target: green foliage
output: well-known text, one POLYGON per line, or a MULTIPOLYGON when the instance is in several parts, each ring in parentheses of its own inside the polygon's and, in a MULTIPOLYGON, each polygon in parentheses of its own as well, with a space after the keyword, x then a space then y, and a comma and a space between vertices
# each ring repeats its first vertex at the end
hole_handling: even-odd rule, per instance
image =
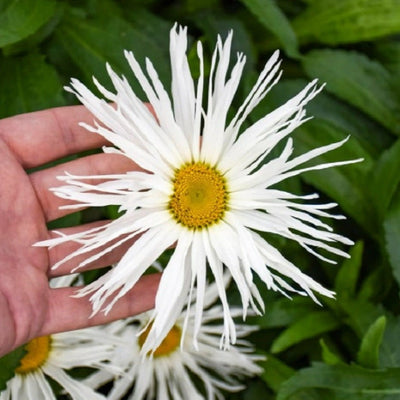
POLYGON ((7 381, 14 376, 14 372, 16 368, 20 365, 20 361, 26 353, 24 346, 21 346, 16 349, 8 354, 0 358, 0 392, 6 388, 7 381))
POLYGON ((400 133, 399 99, 398 94, 394 89, 392 79, 390 73, 377 61, 372 60, 363 54, 351 51, 325 49, 310 51, 303 59, 303 63, 306 73, 312 78, 318 78, 322 81, 327 83, 326 89, 341 99, 358 108, 396 134, 400 133), (375 78, 379 75, 379 79, 375 78))
POLYGON ((398 284, 400 284, 400 249, 399 245, 400 235, 400 195, 398 191, 393 202, 385 216, 384 223, 384 238, 386 245, 386 249, 393 271, 394 276, 398 284))
POLYGON ((54 106, 59 106, 65 104, 62 95, 62 85, 60 80, 54 67, 46 62, 43 55, 33 53, 27 55, 9 58, 0 59, 0 116, 5 117, 20 113, 34 111, 54 106))
MULTIPOLYGON (((243 78, 232 112, 236 111, 274 49, 282 48, 284 56, 282 78, 249 117, 250 124, 280 105, 302 89, 310 79, 316 78, 327 87, 307 106, 307 115, 314 118, 299 127, 293 136, 296 155, 350 137, 342 147, 318 158, 319 163, 363 158, 361 163, 308 173, 284 183, 295 194, 321 193, 320 202, 337 202, 336 213, 345 215, 347 220, 329 220, 335 231, 354 240, 355 246, 345 249, 352 257, 344 260, 334 259, 339 264, 332 266, 319 260, 288 240, 273 237, 268 239, 291 261, 326 287, 336 291, 335 299, 320 299, 322 308, 309 298, 295 294, 292 299, 261 289, 267 310, 264 315, 247 319, 257 328, 250 338, 266 359, 260 363, 264 370, 261 376, 245 381, 246 390, 225 397, 236 400, 318 400, 322 399, 387 400, 400 398, 400 245, 400 40, 400 0, 303 0, 243 0, 236 2, 217 0, 198 1, 192 0, 82 0, 0 0, 0 117, 75 103, 75 99, 61 89, 74 76, 93 88, 92 75, 108 88, 110 84, 105 65, 107 61, 118 73, 124 74, 138 94, 143 95, 123 55, 123 49, 132 50, 141 64, 148 56, 169 91, 169 31, 175 22, 189 26, 189 57, 193 73, 197 75, 196 40, 201 39, 205 45, 205 68, 208 75, 210 59, 218 32, 224 37, 231 28, 234 32, 233 48, 246 54, 247 61, 243 78)), ((118 218, 118 207, 111 206, 101 210, 84 210, 49 223, 52 229, 85 223, 97 218, 118 218)), ((0 391, 11 376, 24 353, 21 348, 0 359, 0 391)), ((98 271, 90 271, 85 276, 86 282, 99 275, 98 271)), ((170 256, 171 249, 158 260, 164 265, 170 256)), ((238 295, 233 289, 230 298, 238 295)))
POLYGON ((354 246, 350 251, 351 258, 348 259, 343 262, 341 268, 339 269, 335 279, 335 288, 337 295, 344 299, 347 298, 354 298, 356 294, 357 284, 359 277, 362 264, 362 259, 364 248, 363 242, 357 242, 354 246))
POLYGON ((297 38, 286 16, 276 4, 274 0, 241 0, 260 22, 264 27, 275 34, 288 55, 296 58, 300 56, 298 50, 297 38))
POLYGON ((278 391, 282 383, 291 377, 295 373, 294 369, 285 364, 280 360, 274 356, 265 354, 267 358, 262 362, 260 364, 264 370, 261 377, 274 391, 278 391))
POLYGON ((285 400, 296 399, 299 392, 312 388, 324 389, 323 394, 321 398, 337 399, 368 400, 393 400, 397 399, 400 393, 399 381, 400 379, 400 368, 387 369, 383 370, 372 370, 361 368, 357 366, 339 365, 334 366, 321 363, 315 363, 312 367, 304 369, 284 383, 281 390, 276 400, 285 400))
MULTIPOLYGON (((125 74, 132 79, 128 64, 123 56, 123 49, 129 49, 133 51, 137 59, 142 62, 147 56, 156 65, 160 76, 166 80, 168 69, 167 48, 164 40, 160 40, 150 32, 131 24, 127 21, 118 16, 112 16, 105 20, 99 17, 88 20, 70 13, 65 16, 63 21, 59 26, 56 32, 54 46, 62 46, 76 66, 80 69, 79 75, 89 82, 94 75, 100 82, 107 84, 109 80, 105 67, 108 62, 117 72, 125 74), (114 45, 119 42, 119 46, 114 45)), ((143 20, 149 19, 148 23, 153 26, 157 22, 157 18, 142 12, 143 20)), ((163 30, 159 29, 158 33, 167 39, 170 26, 163 30)), ((140 91, 139 87, 134 81, 132 85, 135 90, 140 91)))
POLYGON ((386 316, 381 316, 370 326, 363 338, 361 344, 360 349, 357 355, 357 360, 360 365, 364 367, 373 369, 379 367, 379 350, 382 340, 383 335, 386 325, 386 316))
POLYGON ((372 169, 370 175, 370 180, 371 184, 369 187, 370 197, 373 202, 381 221, 384 219, 397 188, 400 181, 400 176, 399 172, 400 168, 400 141, 398 141, 387 150, 382 153, 372 169))
POLYGON ((299 318, 304 316, 314 310, 314 304, 309 302, 307 298, 297 296, 292 299, 284 298, 274 298, 268 303, 266 312, 261 316, 255 318, 254 323, 262 328, 269 328, 284 327, 293 323, 299 318))
POLYGON ((398 0, 326 0, 322 1, 312 1, 307 9, 296 17, 293 23, 296 32, 301 43, 303 44, 307 42, 314 41, 331 45, 336 45, 346 43, 354 43, 374 39, 391 34, 396 34, 400 29, 400 4, 398 0))
POLYGON ((331 349, 327 343, 322 339, 320 340, 321 350, 321 357, 324 362, 329 365, 335 365, 343 362, 342 358, 335 351, 331 349))
POLYGON ((383 334, 382 342, 379 351, 379 364, 381 368, 387 368, 398 367, 400 364, 400 347, 398 344, 398 339, 400 336, 400 319, 398 315, 396 317, 392 316, 388 316, 387 319, 386 328, 383 334))
MULTIPOLYGON (((304 179, 320 191, 323 192, 338 203, 345 212, 353 218, 368 232, 374 237, 378 231, 375 211, 366 195, 366 178, 369 167, 372 167, 372 161, 367 153, 356 140, 351 139, 343 146, 343 150, 324 154, 319 159, 324 162, 333 162, 337 160, 356 159, 363 159, 363 162, 355 165, 337 168, 321 171, 313 171, 304 175, 304 179), (326 184, 328 179, 329 185, 326 184)), ((299 128, 295 137, 297 145, 297 151, 299 154, 310 150, 317 145, 320 146, 330 143, 337 142, 346 138, 347 133, 323 121, 314 120, 299 128)))
POLYGON ((274 341, 271 346, 271 353, 278 353, 290 347, 307 339, 313 338, 322 334, 323 333, 332 331, 336 329, 340 326, 340 321, 328 311, 314 311, 299 319, 282 332, 274 341))
POLYGON ((35 33, 40 28, 54 15, 56 8, 56 4, 55 0, 12 0, 7 2, 4 9, 0 11, 0 48, 20 41, 35 33))

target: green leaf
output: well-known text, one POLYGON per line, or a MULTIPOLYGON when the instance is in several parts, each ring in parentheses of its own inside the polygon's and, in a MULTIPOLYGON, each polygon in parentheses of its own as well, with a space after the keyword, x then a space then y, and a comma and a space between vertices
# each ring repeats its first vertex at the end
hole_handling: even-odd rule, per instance
POLYGON ((394 37, 393 40, 378 41, 374 43, 374 54, 392 74, 396 74, 400 77, 400 70, 399 72, 400 62, 400 43, 394 37))
POLYGON ((357 362, 362 366, 366 368, 379 368, 379 352, 382 340, 386 325, 386 316, 381 316, 370 326, 363 338, 361 344, 357 357, 357 362))
MULTIPOLYGON (((340 131, 357 139, 365 153, 363 157, 375 159, 379 157, 381 152, 392 145, 393 141, 392 135, 382 126, 369 118, 362 112, 323 90, 317 97, 306 106, 307 113, 316 120, 322 120, 340 131)), ((257 120, 267 113, 266 112, 271 111, 298 93, 307 85, 308 81, 304 79, 287 79, 276 85, 261 103, 260 107, 256 108, 251 116, 255 115, 257 120)))
POLYGON ((387 367, 400 367, 400 348, 399 344, 400 332, 400 316, 389 316, 387 319, 387 323, 386 328, 383 335, 382 343, 380 347, 379 364, 382 368, 387 367))
POLYGON ((82 213, 83 212, 79 211, 78 212, 74 212, 70 214, 68 214, 55 220, 51 221, 47 224, 47 229, 52 230, 67 227, 76 226, 82 223, 82 213))
POLYGON ((198 10, 211 9, 215 7, 218 6, 219 1, 217 0, 204 0, 200 2, 201 1, 195 0, 185 0, 186 11, 189 13, 194 13, 200 11, 198 10))
MULTIPOLYGON (((351 160, 363 158, 363 161, 359 163, 326 169, 319 171, 312 171, 301 175, 302 179, 326 194, 340 204, 341 208, 356 221, 374 238, 378 235, 378 224, 375 212, 366 194, 365 182, 365 178, 372 164, 369 156, 359 144, 355 138, 350 138, 342 147, 332 152, 326 153, 318 157, 317 162, 322 163, 333 162, 341 160, 351 160)), ((295 154, 301 154, 318 147, 344 139, 346 134, 342 131, 331 125, 323 121, 312 120, 301 126, 296 130, 295 139, 295 154)))
POLYGON ((341 301, 339 303, 342 308, 342 311, 348 316, 346 319, 347 324, 350 326, 359 338, 362 339, 369 328, 375 321, 385 313, 384 308, 380 305, 376 305, 364 300, 358 300, 340 299, 341 301))
POLYGON ((62 85, 54 68, 46 63, 42 55, 33 54, 21 57, 9 58, 0 59, 0 117, 5 117, 21 113, 34 111, 56 106, 60 106, 64 104, 64 100, 62 96, 62 85))
POLYGON ((267 309, 263 315, 252 318, 252 319, 261 329, 270 328, 283 327, 291 324, 315 310, 315 305, 308 297, 296 296, 293 299, 283 298, 274 299, 267 305, 267 309))
POLYGON ((362 259, 364 248, 363 242, 358 242, 351 248, 350 253, 351 258, 344 260, 335 280, 335 290, 338 297, 343 298, 343 297, 350 298, 355 297, 356 292, 356 288, 362 263, 362 259))
POLYGON ((169 32, 172 27, 171 22, 161 18, 157 15, 150 13, 147 9, 134 7, 136 8, 123 11, 123 16, 131 25, 137 31, 152 41, 153 52, 159 50, 164 57, 169 58, 169 32), (156 45, 157 50, 153 49, 156 45))
POLYGON ((296 58, 300 57, 298 50, 297 39, 288 19, 276 4, 274 0, 241 0, 244 5, 250 10, 265 28, 273 33, 279 40, 287 54, 291 57, 296 58))
MULTIPOLYGON (((95 18, 100 17, 105 19, 110 16, 115 15, 121 16, 123 12, 120 6, 117 1, 111 0, 85 0, 85 4, 81 4, 84 2, 75 3, 78 7, 78 3, 80 8, 73 9, 78 13, 81 13, 89 18, 95 18)), ((124 7, 124 11, 128 11, 131 4, 126 4, 126 7, 124 7)), ((131 2, 137 7, 140 0, 136 0, 135 2, 131 2)))
POLYGON ((115 219, 119 218, 122 214, 122 213, 120 210, 119 212, 120 206, 113 205, 109 205, 105 207, 104 211, 107 218, 111 219, 115 219))
POLYGON ((8 5, 0 14, 0 47, 3 47, 19 41, 27 37, 35 32, 47 22, 52 17, 55 12, 56 7, 56 2, 53 0, 11 0, 8 5))
MULTIPOLYGON (((302 174, 301 178, 329 196, 337 202, 346 213, 352 217, 373 237, 378 237, 379 226, 375 211, 366 193, 366 179, 373 165, 373 157, 378 157, 380 151, 392 141, 382 129, 376 130, 377 124, 371 122, 368 118, 358 111, 323 92, 307 106, 308 114, 316 117, 297 128, 293 135, 295 139, 295 153, 299 154, 309 151, 317 147, 342 140, 351 134, 350 139, 340 148, 332 152, 319 156, 317 161, 321 163, 364 158, 363 162, 355 164, 302 174)), ((254 122, 295 95, 305 86, 306 82, 302 80, 289 80, 277 84, 251 115, 251 121, 254 122)))
POLYGON ((6 388, 7 381, 12 378, 15 374, 15 370, 19 365, 21 360, 26 353, 24 346, 22 346, 7 354, 0 358, 0 392, 6 388))
POLYGON ((310 313, 298 320, 281 333, 274 341, 271 347, 271 352, 276 353, 280 352, 304 340, 316 337, 324 333, 337 329, 341 324, 339 320, 334 315, 328 311, 315 311, 310 313))
POLYGON ((44 44, 47 39, 51 39, 53 33, 55 29, 59 23, 66 8, 66 4, 62 2, 58 2, 53 16, 43 25, 32 34, 21 40, 15 43, 10 44, 3 47, 2 50, 3 55, 8 57, 14 55, 28 53, 39 46, 43 43, 44 44))
MULTIPOLYGON (((362 341, 368 331, 378 319, 383 317, 388 321, 379 350, 379 365, 382 367, 400 367, 400 348, 398 344, 398 340, 400 333, 400 318, 391 316, 381 305, 377 305, 363 300, 348 300, 340 302, 343 311, 346 315, 345 320, 356 334, 358 338, 362 341)), ((355 343, 352 347, 356 347, 355 343)))
POLYGON ((390 290, 393 284, 393 277, 389 269, 385 265, 381 264, 375 264, 369 273, 364 279, 361 283, 357 295, 358 299, 374 302, 378 302, 383 300, 390 290))
MULTIPOLYGON (((124 49, 133 51, 135 56, 142 65, 146 56, 152 61, 163 83, 169 83, 169 68, 168 49, 155 38, 121 18, 113 15, 106 19, 99 19, 87 20, 68 14, 58 28, 56 32, 56 42, 64 48, 76 65, 82 72, 85 83, 90 83, 94 75, 106 88, 110 81, 105 67, 107 62, 114 68, 116 72, 126 74, 135 92, 142 93, 139 84, 133 79, 133 75, 123 53, 124 49)), ((169 30, 163 35, 169 37, 169 30)), ((151 18, 148 23, 152 23, 151 18)))
POLYGON ((395 134, 400 135, 400 106, 398 94, 393 89, 390 75, 386 69, 376 61, 372 61, 362 54, 354 52, 339 50, 329 50, 325 49, 312 51, 302 58, 304 68, 307 74, 312 78, 318 78, 327 83, 326 90, 332 93, 363 111, 395 134))
POLYGON ((270 388, 277 392, 282 383, 291 377, 295 372, 295 370, 287 365, 277 358, 269 354, 265 354, 266 356, 265 361, 258 362, 263 369, 261 377, 267 384, 270 388))
POLYGON ((381 305, 376 305, 369 302, 359 300, 341 301, 338 300, 343 312, 348 316, 344 318, 346 322, 356 334, 358 338, 362 341, 371 326, 380 318, 384 316, 387 321, 386 328, 383 334, 383 338, 379 350, 379 365, 382 367, 400 367, 400 347, 397 340, 400 336, 400 318, 391 316, 381 305))
POLYGON ((400 190, 398 190, 394 197, 391 205, 387 213, 384 220, 384 234, 386 250, 388 255, 389 261, 392 268, 393 274, 398 284, 400 284, 400 245, 399 247, 400 239, 400 190))
POLYGON ((246 57, 245 71, 251 70, 255 67, 256 61, 255 52, 255 48, 248 31, 243 23, 240 19, 230 16, 225 13, 219 13, 209 10, 205 10, 200 13, 194 15, 193 22, 204 32, 204 36, 211 45, 212 49, 215 45, 215 41, 219 34, 224 39, 230 31, 233 30, 232 51, 233 57, 236 57, 236 52, 244 53, 246 57))
POLYGON ((398 0, 326 0, 322 1, 313 1, 308 8, 293 21, 293 27, 301 43, 303 44, 314 41, 332 45, 357 42, 376 39, 386 35, 395 34, 400 30, 400 5, 398 0))
POLYGON ((322 351, 322 359, 326 364, 333 365, 339 364, 343 362, 342 358, 334 351, 333 351, 323 339, 320 339, 319 343, 320 343, 322 351))
POLYGON ((400 368, 396 368, 380 370, 371 370, 362 368, 357 366, 337 365, 332 366, 321 363, 315 363, 312 367, 301 370, 282 385, 281 389, 278 394, 277 400, 288 400, 293 399, 305 389, 314 388, 327 389, 322 398, 327 399, 376 400, 397 400, 400 395, 400 368))
MULTIPOLYGON (((325 90, 318 95, 316 99, 307 106, 307 112, 316 119, 320 119, 330 124, 340 131, 345 132, 353 138, 357 140, 366 153, 363 157, 366 158, 366 154, 375 159, 379 157, 382 151, 389 147, 393 142, 393 136, 383 126, 371 119, 362 112, 349 104, 338 99, 325 90)), ((306 86, 306 81, 302 81, 301 88, 306 86)), ((279 85, 281 90, 285 90, 285 86, 279 85)))
POLYGON ((264 382, 258 379, 256 381, 255 379, 246 381, 246 387, 243 391, 238 393, 230 394, 229 400, 253 400, 257 399, 270 400, 275 400, 275 396, 269 393, 268 389, 264 382))
POLYGON ((383 220, 393 196, 400 181, 400 139, 394 145, 384 152, 382 154, 380 158, 375 164, 371 171, 368 188, 369 188, 370 196, 374 204, 380 219, 383 220))

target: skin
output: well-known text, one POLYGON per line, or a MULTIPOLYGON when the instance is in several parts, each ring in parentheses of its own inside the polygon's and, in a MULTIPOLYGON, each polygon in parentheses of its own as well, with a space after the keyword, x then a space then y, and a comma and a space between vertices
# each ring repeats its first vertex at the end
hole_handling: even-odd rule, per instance
MULTIPOLYGON (((12 117, 0 120, 0 278, 0 357, 35 337, 97 325, 146 311, 154 307, 154 300, 160 278, 159 274, 145 275, 126 296, 119 300, 108 315, 100 313, 90 319, 91 305, 87 298, 73 298, 76 288, 50 289, 49 278, 68 274, 80 260, 76 258, 54 270, 51 266, 77 248, 78 244, 62 244, 51 249, 31 246, 37 242, 55 236, 47 230, 46 223, 67 214, 72 211, 58 208, 69 202, 56 196, 47 189, 61 185, 56 177, 67 172, 85 175, 119 173, 139 168, 132 161, 120 155, 108 154, 95 154, 27 174, 27 170, 81 151, 97 148, 106 144, 103 138, 80 127, 79 122, 93 123, 93 118, 83 106, 72 106, 51 109, 12 117)), ((85 270, 105 267, 118 260, 131 242, 84 268, 85 270)), ((70 233, 87 229, 91 226, 101 224, 106 221, 58 230, 70 233)))

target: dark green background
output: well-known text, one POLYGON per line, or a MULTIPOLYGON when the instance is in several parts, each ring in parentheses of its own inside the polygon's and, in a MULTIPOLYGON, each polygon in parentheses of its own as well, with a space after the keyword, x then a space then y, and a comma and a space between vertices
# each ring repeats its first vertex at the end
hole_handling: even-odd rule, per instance
MULTIPOLYGON (((74 103, 75 99, 61 89, 74 76, 91 87, 93 74, 106 86, 110 85, 105 68, 106 61, 130 79, 135 90, 140 91, 123 56, 123 49, 133 50, 140 61, 149 56, 166 86, 169 87, 168 33, 174 22, 187 25, 191 36, 189 56, 196 67, 195 40, 200 39, 204 42, 207 56, 211 55, 218 32, 224 37, 230 28, 234 30, 234 51, 244 51, 247 57, 245 73, 234 107, 238 106, 272 51, 279 47, 282 51, 284 73, 282 80, 252 114, 249 123, 253 122, 294 94, 315 77, 326 83, 326 88, 306 109, 315 117, 293 133, 297 153, 351 136, 343 147, 318 159, 318 163, 364 157, 364 163, 304 174, 301 178, 293 178, 282 187, 298 194, 319 191, 324 201, 336 201, 348 220, 334 223, 335 230, 358 243, 350 250, 352 258, 335 266, 320 261, 294 244, 280 238, 269 238, 285 256, 329 288, 336 290, 337 300, 322 300, 323 308, 308 299, 295 296, 292 301, 262 290, 266 305, 265 316, 251 320, 261 328, 251 337, 259 352, 267 354, 262 377, 246 381, 247 389, 226 398, 249 400, 261 399, 296 400, 342 399, 361 400, 392 400, 400 398, 400 325, 399 310, 400 254, 400 143, 400 0, 244 0, 240 1, 196 0, 166 1, 152 0, 120 1, 100 0, 66 1, 44 0, 0 0, 0 117, 74 103)), ((0 359, 0 383, 4 383, 19 353, 0 359)), ((95 213, 78 214, 68 220, 55 223, 59 225, 112 214, 115 210, 109 208, 95 213)))

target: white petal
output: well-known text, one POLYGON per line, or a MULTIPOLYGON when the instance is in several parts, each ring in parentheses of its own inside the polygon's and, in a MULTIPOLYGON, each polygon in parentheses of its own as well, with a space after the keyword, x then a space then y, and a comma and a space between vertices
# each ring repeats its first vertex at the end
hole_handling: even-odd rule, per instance
POLYGON ((221 221, 218 225, 209 229, 209 238, 215 252, 218 257, 230 271, 240 293, 243 309, 243 317, 245 318, 248 306, 251 296, 249 289, 249 286, 242 271, 241 264, 239 258, 238 248, 240 248, 240 244, 238 240, 238 235, 228 225, 221 221))
POLYGON ((221 344, 225 349, 229 348, 230 343, 235 343, 236 339, 236 332, 235 325, 232 318, 230 313, 229 306, 226 295, 225 286, 223 276, 223 270, 221 261, 218 258, 210 242, 210 237, 208 233, 203 229, 203 238, 204 248, 209 262, 210 268, 214 276, 223 308, 224 312, 224 329, 223 334, 221 337, 221 344))
POLYGON ((186 138, 179 125, 175 121, 170 101, 167 94, 160 81, 154 76, 152 82, 155 87, 156 93, 145 76, 134 56, 131 52, 125 52, 125 56, 136 77, 144 90, 154 110, 161 127, 173 140, 175 143, 179 152, 185 160, 190 160, 190 149, 186 138))
POLYGON ((186 55, 187 43, 187 28, 179 27, 170 31, 170 48, 171 70, 172 77, 171 82, 171 88, 173 99, 175 120, 185 134, 190 145, 191 145, 193 138, 195 107, 195 93, 193 80, 186 55))
POLYGON ((304 105, 314 97, 322 88, 316 89, 316 81, 313 81, 297 95, 278 108, 259 120, 248 128, 240 135, 238 139, 224 155, 223 159, 220 164, 220 169, 224 172, 233 168, 241 168, 242 170, 247 167, 252 160, 256 160, 263 154, 266 156, 273 147, 281 140, 288 135, 297 127, 306 120, 304 117, 305 113, 303 109, 304 105))
POLYGON ((155 301, 155 308, 152 319, 153 323, 145 342, 142 347, 142 354, 147 354, 149 351, 157 348, 173 326, 185 303, 190 285, 191 278, 191 274, 187 264, 187 256, 191 245, 193 232, 184 230, 180 234, 177 243, 176 248, 167 265, 161 278, 155 301))
POLYGON ((39 399, 50 400, 56 400, 56 396, 54 395, 53 391, 50 386, 41 369, 29 373, 21 378, 21 389, 18 397, 13 397, 13 399, 18 399, 35 400, 39 399))
POLYGON ((47 363, 43 368, 46 374, 50 376, 62 386, 72 398, 74 400, 86 400, 90 399, 97 400, 105 400, 105 397, 77 380, 71 377, 62 370, 47 363))
POLYGON ((166 224, 159 227, 151 228, 138 239, 125 254, 118 264, 104 275, 85 287, 79 291, 77 295, 81 297, 93 292, 90 299, 93 305, 93 313, 97 313, 108 299, 112 295, 117 291, 119 292, 114 295, 112 301, 108 303, 105 309, 106 313, 110 311, 116 301, 120 298, 133 287, 142 275, 160 255, 163 251, 174 243, 178 235, 176 227, 172 224, 166 224))
POLYGON ((280 67, 281 62, 278 60, 279 52, 277 49, 269 59, 264 67, 257 80, 257 81, 244 101, 238 110, 235 116, 232 120, 227 129, 227 131, 232 132, 229 144, 230 146, 236 138, 241 125, 251 112, 279 80, 281 73, 274 79, 280 67), (274 80, 271 84, 272 78, 274 80))
POLYGON ((198 346, 197 341, 197 337, 200 331, 202 319, 204 304, 204 299, 206 288, 206 256, 204 247, 201 235, 199 232, 194 232, 193 239, 191 255, 192 279, 196 279, 196 288, 197 286, 196 294, 195 315, 193 331, 193 339, 195 348, 199 347, 198 346))
POLYGON ((230 78, 226 81, 226 75, 228 70, 232 37, 232 32, 230 32, 224 44, 219 36, 212 63, 209 81, 209 95, 207 109, 204 121, 201 152, 201 160, 211 164, 215 165, 220 158, 222 154, 226 140, 225 135, 225 129, 227 114, 232 102, 234 96, 237 90, 245 63, 245 57, 239 53, 237 61, 232 70, 230 78), (218 52, 220 62, 216 63, 216 56, 218 52), (215 69, 215 77, 214 74, 214 67, 215 69))

